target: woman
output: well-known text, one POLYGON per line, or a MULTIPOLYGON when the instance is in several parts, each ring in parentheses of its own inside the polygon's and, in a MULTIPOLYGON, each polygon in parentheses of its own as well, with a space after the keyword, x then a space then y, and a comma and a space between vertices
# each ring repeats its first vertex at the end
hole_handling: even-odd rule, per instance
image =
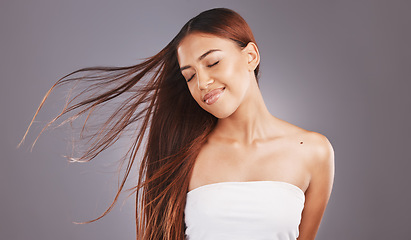
POLYGON ((125 175, 113 203, 97 220, 106 215, 116 202, 124 186, 143 140, 147 141, 140 165, 138 182, 135 188, 137 205, 136 212, 137 239, 297 239, 314 239, 331 192, 334 172, 334 153, 331 145, 325 136, 298 127, 271 115, 267 109, 258 86, 260 56, 256 42, 248 25, 240 15, 229 9, 219 8, 203 12, 186 23, 173 40, 159 53, 139 64, 128 67, 97 67, 80 69, 60 79, 47 93, 33 119, 54 87, 68 83, 87 84, 75 97, 70 96, 63 111, 42 130, 69 113, 76 112, 64 122, 70 122, 82 115, 87 116, 81 134, 82 139, 88 139, 89 147, 79 158, 72 158, 73 161, 89 161, 116 142, 123 133, 134 129, 136 134, 130 149, 122 160, 128 159, 125 175), (92 118, 101 107, 112 111, 94 134, 84 135, 92 118), (78 78, 73 76, 77 74, 84 74, 78 78))

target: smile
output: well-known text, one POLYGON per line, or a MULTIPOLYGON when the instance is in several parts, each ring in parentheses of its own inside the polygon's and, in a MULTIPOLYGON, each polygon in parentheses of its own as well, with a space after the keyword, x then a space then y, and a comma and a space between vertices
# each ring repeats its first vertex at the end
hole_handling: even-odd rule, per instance
POLYGON ((225 88, 224 86, 223 88, 221 88, 215 89, 211 91, 204 96, 203 100, 206 104, 210 105, 216 102, 224 92, 225 88))

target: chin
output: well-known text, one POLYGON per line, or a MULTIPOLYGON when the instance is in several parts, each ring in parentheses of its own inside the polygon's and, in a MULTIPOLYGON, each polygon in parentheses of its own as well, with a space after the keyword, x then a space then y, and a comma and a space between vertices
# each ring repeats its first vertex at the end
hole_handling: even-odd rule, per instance
POLYGON ((217 110, 211 111, 207 111, 210 113, 216 117, 216 118, 223 119, 228 117, 232 115, 235 111, 235 109, 219 109, 217 110))
POLYGON ((197 102, 203 109, 219 119, 223 119, 228 117, 232 115, 237 109, 239 106, 239 102, 227 101, 227 99, 218 99, 220 100, 211 105, 208 105, 203 102, 200 103, 198 100, 197 102))
POLYGON ((212 113, 215 117, 219 119, 223 119, 228 117, 232 114, 214 114, 212 113))

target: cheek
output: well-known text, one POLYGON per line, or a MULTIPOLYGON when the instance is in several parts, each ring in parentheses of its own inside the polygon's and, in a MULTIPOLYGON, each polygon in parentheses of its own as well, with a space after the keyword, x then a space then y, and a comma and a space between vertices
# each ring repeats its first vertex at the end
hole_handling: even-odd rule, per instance
POLYGON ((225 77, 228 77, 232 79, 234 78, 238 78, 241 76, 245 76, 245 75, 247 71, 247 64, 244 59, 242 55, 239 54, 237 55, 232 54, 235 56, 231 56, 226 59, 221 67, 221 71, 224 72, 225 77))
POLYGON ((225 83, 229 89, 231 93, 237 95, 235 96, 240 97, 239 95, 243 95, 246 88, 247 88, 249 81, 248 76, 249 78, 247 67, 241 60, 241 59, 236 60, 238 61, 234 61, 223 68, 221 76, 223 77, 225 83))

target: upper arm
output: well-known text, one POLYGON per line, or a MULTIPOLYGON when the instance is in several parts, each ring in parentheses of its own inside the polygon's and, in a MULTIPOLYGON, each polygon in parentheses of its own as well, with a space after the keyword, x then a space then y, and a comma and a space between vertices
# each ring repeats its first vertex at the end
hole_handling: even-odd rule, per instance
POLYGON ((299 240, 309 240, 314 239, 318 230, 323 215, 331 193, 334 176, 334 151, 332 146, 326 137, 318 133, 313 133, 313 137, 311 142, 309 171, 311 176, 309 185, 305 193, 306 199, 299 229, 299 240))

